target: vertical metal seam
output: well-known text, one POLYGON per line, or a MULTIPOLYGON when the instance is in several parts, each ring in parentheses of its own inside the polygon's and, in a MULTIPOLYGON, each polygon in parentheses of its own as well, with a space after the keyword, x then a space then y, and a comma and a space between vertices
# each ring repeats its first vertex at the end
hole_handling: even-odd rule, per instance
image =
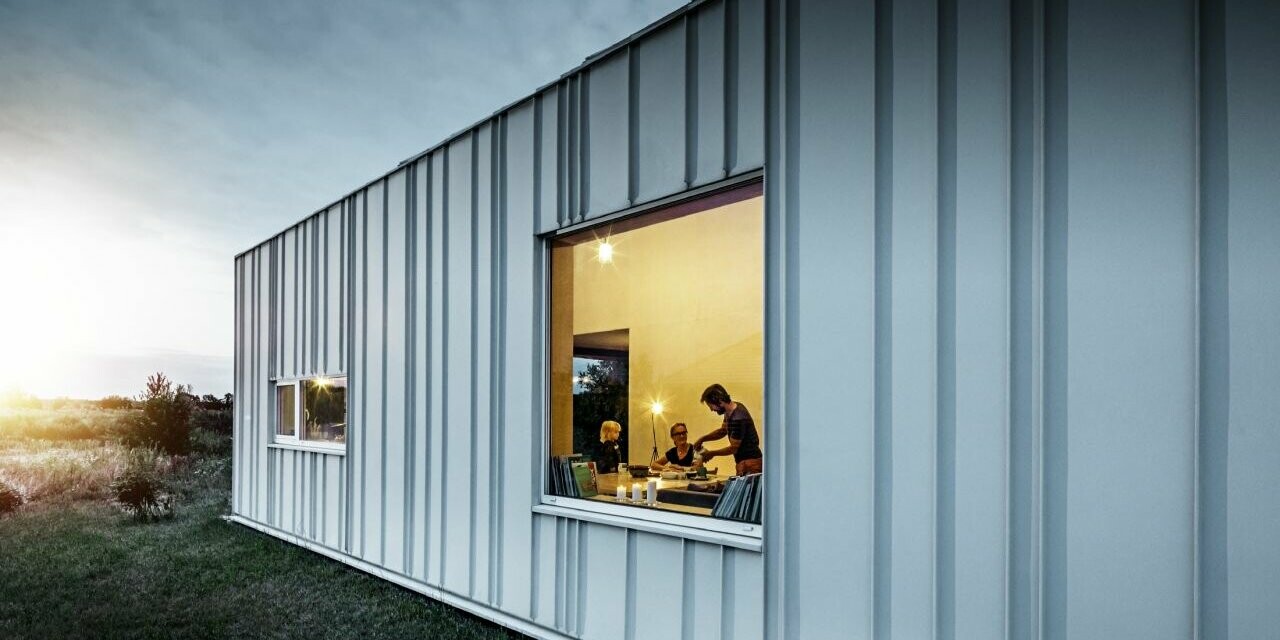
POLYGON ((875 199, 874 225, 875 229, 874 346, 874 477, 873 637, 879 640, 892 638, 892 477, 893 469, 892 446, 892 277, 893 83, 893 0, 877 0, 875 10, 876 31, 875 74, 875 199))
POLYGON ((324 253, 323 268, 323 312, 322 316, 323 324, 323 341, 324 347, 322 353, 323 358, 321 368, 325 373, 330 373, 330 366, 329 353, 331 349, 330 338, 330 287, 329 266, 331 259, 331 243, 329 233, 333 212, 332 208, 325 210, 323 218, 324 253))
POLYGON ((733 173, 737 162, 738 113, 739 96, 738 92, 739 52, 739 6, 737 0, 726 0, 724 23, 724 100, 723 177, 727 177, 733 173))
POLYGON ((633 45, 628 45, 626 49, 628 94, 627 99, 628 152, 628 195, 627 200, 628 206, 635 205, 638 199, 639 179, 639 160, 638 89, 637 67, 633 45))
POLYGON ((577 571, 575 590, 575 614, 573 629, 574 633, 580 635, 584 634, 586 623, 586 597, 589 587, 588 581, 590 573, 588 569, 587 554, 587 540, 592 526, 581 520, 578 524, 578 535, 576 547, 577 557, 576 561, 577 571))
POLYGON ((474 479, 478 466, 479 458, 476 445, 478 432, 478 388, 477 357, 479 344, 478 307, 479 268, 478 253, 479 242, 478 223, 479 176, 478 157, 479 150, 478 129, 470 132, 469 192, 469 249, 470 267, 468 276, 470 289, 469 296, 469 392, 469 471, 473 480, 468 483, 469 497, 469 521, 467 594, 474 599, 475 574, 477 565, 475 543, 477 528, 477 484, 474 479))
MULTIPOLYGON (((437 346, 433 340, 435 319, 434 291, 426 290, 424 294, 424 372, 422 389, 424 402, 423 412, 425 429, 424 438, 424 519, 423 580, 428 580, 433 559, 429 553, 431 540, 434 536, 431 497, 434 486, 433 479, 432 457, 435 447, 434 438, 438 425, 432 423, 434 404, 432 392, 436 380, 433 372, 434 354, 437 346)), ((434 239, 439 230, 435 228, 434 182, 436 157, 434 153, 426 158, 426 174, 424 184, 425 225, 424 246, 425 287, 433 287, 435 274, 435 258, 434 239)))
POLYGON ((637 600, 637 574, 636 539, 637 533, 631 529, 625 529, 625 538, 626 557, 625 566, 624 613, 624 640, 636 640, 635 628, 637 600))
POLYGON ((539 594, 541 591, 534 582, 540 577, 540 558, 541 518, 535 514, 531 519, 530 551, 531 581, 529 592, 529 619, 537 621, 538 617, 539 594))
POLYGON ((318 471, 319 463, 323 462, 321 453, 311 453, 309 457, 310 467, 311 471, 308 490, 310 499, 310 535, 313 540, 318 540, 317 529, 317 509, 319 475, 318 471))
POLYGON ((578 158, 577 137, 578 75, 566 77, 562 83, 563 93, 560 97, 562 108, 562 121, 559 126, 564 143, 561 162, 563 167, 562 182, 562 213, 561 226, 567 226, 576 220, 576 208, 578 200, 578 175, 576 169, 578 158))
POLYGON ((319 514, 316 526, 318 530, 315 535, 316 539, 326 546, 332 546, 329 541, 327 524, 328 504, 328 486, 329 466, 327 457, 317 455, 320 470, 317 475, 318 488, 317 493, 321 496, 319 500, 319 514))
MULTIPOLYGON (((266 479, 259 470, 261 455, 259 449, 265 449, 264 432, 272 427, 269 415, 264 426, 259 414, 258 395, 258 363, 261 358, 259 338, 259 315, 262 311, 258 297, 258 280, 261 261, 269 260, 274 266, 277 242, 268 245, 269 252, 255 251, 250 257, 251 262, 247 266, 250 271, 247 275, 246 305, 249 316, 246 340, 249 351, 245 383, 252 424, 252 434, 249 440, 250 465, 252 469, 250 491, 250 508, 254 519, 263 519, 258 498, 259 489, 266 479)), ((275 318, 269 317, 268 336, 270 337, 275 318)), ((267 354, 269 371, 274 364, 272 354, 267 354)), ((268 299, 268 311, 274 300, 268 299)), ((267 346, 274 349, 269 339, 267 346)))
POLYGON ((733 640, 736 636, 736 628, 734 624, 737 605, 734 587, 736 583, 736 557, 734 549, 730 547, 721 546, 721 616, 720 635, 722 640, 733 640))
POLYGON ((416 418, 416 373, 415 360, 417 352, 417 218, 418 214, 417 199, 418 162, 413 162, 406 167, 405 204, 406 213, 404 247, 405 262, 404 285, 405 308, 404 367, 403 429, 405 434, 402 506, 405 516, 403 521, 404 533, 402 544, 403 573, 413 576, 416 509, 416 497, 414 493, 416 473, 416 449, 418 424, 416 418))
POLYGON ((490 335, 489 426, 489 468, 490 486, 488 506, 489 532, 486 569, 488 574, 486 602, 493 606, 499 580, 497 551, 500 532, 501 487, 499 450, 500 442, 499 425, 503 398, 500 391, 501 372, 500 368, 502 327, 499 319, 505 300, 500 284, 505 275, 501 269, 502 253, 501 243, 503 232, 499 218, 501 209, 500 172, 505 141, 505 115, 494 118, 490 139, 489 171, 490 209, 490 302, 489 317, 490 335))
POLYGON ((569 169, 569 198, 566 203, 566 222, 577 222, 582 220, 581 199, 582 177, 581 173, 582 147, 581 131, 584 122, 582 117, 583 97, 583 84, 586 78, 585 72, 581 72, 570 78, 571 91, 569 97, 570 101, 566 117, 567 136, 571 142, 566 159, 569 169))
POLYGON ((795 23, 789 13, 798 10, 785 0, 770 0, 766 6, 766 86, 764 111, 766 115, 766 153, 769 166, 765 176, 765 355, 766 423, 780 416, 783 427, 777 434, 768 437, 770 447, 779 452, 784 462, 782 474, 766 474, 765 526, 771 533, 765 537, 765 637, 780 640, 798 624, 788 625, 799 599, 788 597, 788 585, 798 581, 798 563, 786 561, 792 557, 787 539, 794 539, 796 521, 788 516, 788 501, 780 499, 785 493, 798 469, 795 441, 796 405, 787 402, 795 375, 787 345, 796 342, 788 338, 796 328, 790 315, 794 308, 788 303, 796 276, 792 246, 797 237, 790 174, 796 147, 788 144, 794 123, 789 106, 796 84, 788 79, 792 64, 790 31, 795 23))
POLYGON ((242 280, 241 276, 243 259, 237 258, 233 260, 234 279, 233 290, 233 318, 235 323, 233 331, 232 430, 232 510, 232 514, 242 514, 242 505, 240 492, 241 482, 240 476, 243 458, 243 447, 244 439, 242 431, 241 408, 239 404, 242 399, 241 385, 243 376, 241 370, 243 360, 241 335, 243 318, 242 291, 242 280))
POLYGON ((300 289, 298 281, 300 277, 301 239, 301 232, 299 227, 295 226, 293 230, 294 248, 292 253, 293 261, 293 267, 290 285, 292 296, 292 323, 291 334, 292 352, 291 375, 298 375, 301 370, 301 347, 300 336, 301 332, 300 303, 299 299, 300 289))
POLYGON ((320 256, 323 255, 327 258, 326 248, 321 246, 321 227, 319 223, 322 218, 317 217, 313 226, 312 277, 311 321, 310 325, 311 337, 311 365, 314 372, 319 373, 328 373, 321 369, 319 348, 321 344, 322 335, 318 329, 320 322, 321 263, 320 256))
POLYGON ((344 199, 340 206, 339 229, 339 298, 337 314, 338 318, 338 343, 337 347, 338 369, 344 373, 347 373, 347 365, 346 348, 348 341, 346 334, 348 325, 346 319, 348 306, 348 294, 347 290, 349 277, 347 266, 347 257, 349 252, 347 247, 348 237, 347 230, 349 215, 348 207, 349 199, 344 199))
MULTIPOLYGON (((450 347, 450 252, 450 154, 450 147, 445 147, 442 157, 441 184, 441 255, 442 291, 440 320, 442 328, 441 353, 442 371, 448 366, 450 347)), ((441 433, 440 442, 441 460, 440 515, 439 576, 442 585, 446 582, 448 537, 446 523, 449 513, 448 487, 450 414, 450 404, 448 376, 443 376, 441 391, 441 433)))
POLYGON ((360 470, 359 489, 361 495, 360 506, 360 520, 361 528, 359 558, 366 558, 366 538, 364 525, 367 521, 367 470, 368 464, 367 435, 369 431, 368 418, 368 395, 367 390, 368 354, 368 188, 361 192, 362 205, 361 210, 361 295, 361 325, 360 354, 361 364, 360 369, 361 427, 363 435, 358 449, 360 453, 360 470))
POLYGON ((307 367, 308 346, 307 333, 307 310, 309 289, 308 264, 309 226, 308 221, 304 220, 296 225, 295 239, 298 247, 292 281, 295 293, 295 343, 297 347, 296 360, 297 364, 293 373, 298 376, 305 375, 307 367))
POLYGON ((698 65, 698 26, 696 18, 697 14, 691 11, 683 17, 685 49, 685 161, 684 184, 686 189, 690 187, 697 181, 698 137, 698 90, 699 86, 698 65))
POLYGON ((1012 431, 1015 423, 1012 417, 1013 410, 1014 328, 1013 318, 1015 299, 1013 294, 1014 280, 1014 230, 1013 217, 1015 209, 1013 169, 1014 161, 1014 117, 1013 90, 1016 79, 1015 67, 1014 16, 1013 4, 1017 0, 1011 0, 1005 4, 1006 15, 1004 37, 1007 76, 1003 96, 1006 115, 1004 161, 1003 173, 1006 178, 1004 231, 1006 240, 1004 274, 1005 316, 1004 400, 1004 431, 1002 513, 1004 525, 1002 587, 1002 640, 1012 640, 1011 631, 1012 618, 1010 592, 1012 588, 1011 573, 1013 569, 1013 469, 1012 465, 1013 445, 1012 431))
POLYGON ((348 425, 347 447, 349 452, 342 462, 343 479, 342 510, 343 517, 342 530, 342 549, 348 553, 352 552, 351 541, 354 518, 351 497, 353 490, 357 429, 364 429, 363 425, 354 424, 354 401, 361 378, 354 365, 354 340, 355 306, 354 302, 355 274, 355 200, 353 195, 344 200, 343 208, 344 240, 344 272, 343 293, 345 304, 344 309, 343 346, 344 370, 348 377, 348 403, 346 412, 348 425))
POLYGON ((534 108, 533 137, 533 189, 534 193, 533 204, 533 210, 535 225, 540 231, 543 217, 542 204, 542 108, 543 96, 538 94, 533 101, 534 108))
POLYGON ((565 545, 566 529, 567 523, 565 518, 556 517, 554 520, 555 530, 554 556, 555 560, 553 583, 554 599, 553 626, 558 630, 564 631, 564 622, 566 569, 565 564, 566 560, 565 545))
MULTIPOLYGON (((580 222, 584 221, 590 212, 590 81, 591 73, 587 69, 579 73, 579 114, 577 128, 579 138, 578 149, 578 192, 576 221, 580 222)), ((491 163, 494 156, 491 155, 491 163)))
POLYGON ((569 169, 570 143, 568 125, 569 120, 568 113, 571 92, 570 79, 566 79, 558 83, 556 89, 556 182, 555 202, 558 226, 566 226, 569 222, 568 210, 571 184, 569 169))
POLYGON ((387 416, 389 301, 389 275, 390 271, 389 258, 389 217, 390 183, 389 178, 384 178, 381 182, 380 188, 382 196, 381 267, 381 331, 380 386, 380 413, 379 418, 381 434, 378 455, 380 461, 379 478, 381 491, 379 498, 380 508, 379 533, 379 565, 385 565, 386 558, 387 470, 387 446, 388 424, 387 416))
POLYGON ((936 399, 934 539, 934 637, 943 640, 955 639, 956 519, 956 468, 957 408, 956 404, 957 328, 957 234, 958 75, 958 9, 955 0, 939 0, 937 11, 937 82, 938 110, 936 144, 937 152, 936 301, 936 399))
POLYGON ((1066 188, 1068 183, 1068 101, 1067 8, 1064 0, 1045 0, 1044 54, 1043 239, 1043 289, 1042 342, 1044 434, 1042 441, 1044 512, 1043 580, 1045 585, 1043 604, 1045 624, 1040 631, 1054 638, 1065 638, 1067 633, 1067 509, 1069 439, 1067 433, 1070 428, 1066 392, 1068 369, 1069 337, 1067 280, 1068 208, 1066 188))
MULTIPOLYGON (((508 308, 508 269, 507 188, 508 116, 504 115, 500 118, 501 126, 499 194, 500 243, 500 271, 501 313, 500 317, 498 382, 499 392, 496 449, 497 461, 495 476, 498 488, 494 493, 500 507, 505 504, 506 422, 506 374, 507 358, 506 339, 508 308)), ((495 539, 495 581, 497 585, 496 604, 500 608, 503 603, 504 583, 496 568, 502 566, 505 546, 501 542, 505 536, 505 510, 500 508, 497 512, 497 535, 495 539)))
POLYGON ((680 579, 681 591, 681 621, 680 636, 682 640, 693 640, 693 627, 694 605, 696 594, 693 587, 693 582, 696 578, 696 568, 693 563, 693 549, 697 543, 686 538, 679 538, 681 549, 681 575, 680 579))
POLYGON ((1199 0, 1196 21, 1196 201, 1197 205, 1196 266, 1197 323, 1196 328, 1196 436, 1195 467, 1196 515, 1194 556, 1194 630, 1196 638, 1228 638, 1230 631, 1230 606, 1228 542, 1229 512, 1228 484, 1231 409, 1230 256, 1230 141, 1228 124, 1226 4, 1220 0, 1199 0))
POLYGON ((1192 414, 1193 428, 1192 439, 1191 564, 1190 623, 1192 640, 1200 640, 1201 636, 1201 574, 1200 567, 1201 553, 1200 544, 1202 532, 1200 524, 1201 496, 1201 400, 1203 392, 1201 375, 1202 359, 1201 321, 1202 295, 1201 291, 1203 267, 1200 260, 1203 222, 1202 207, 1203 172, 1202 163, 1202 111, 1201 98, 1203 90, 1202 66, 1201 11, 1205 0, 1196 0, 1191 3, 1192 77, 1192 94, 1194 139, 1192 188, 1193 192, 1193 238, 1192 255, 1194 279, 1192 305, 1192 414))

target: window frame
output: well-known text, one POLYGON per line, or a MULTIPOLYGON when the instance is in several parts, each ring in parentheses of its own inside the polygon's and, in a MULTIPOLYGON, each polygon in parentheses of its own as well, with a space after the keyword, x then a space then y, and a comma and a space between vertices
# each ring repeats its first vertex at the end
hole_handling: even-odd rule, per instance
POLYGON ((329 453, 345 454, 351 431, 351 417, 349 397, 345 403, 344 412, 347 429, 347 438, 341 443, 306 439, 303 435, 305 428, 304 418, 305 393, 304 385, 306 381, 324 378, 348 380, 348 374, 317 374, 308 376, 286 377, 274 380, 272 439, 269 445, 279 448, 301 449, 329 453), (279 389, 290 386, 294 387, 294 435, 290 436, 279 434, 280 398, 279 389))
MULTIPOLYGON (((550 380, 552 313, 551 284, 551 250, 555 243, 568 236, 652 215, 676 211, 683 206, 748 189, 759 191, 709 207, 704 210, 755 197, 765 198, 763 169, 759 169, 720 181, 552 231, 535 235, 535 260, 539 272, 535 303, 541 305, 538 316, 541 326, 537 334, 542 342, 535 347, 540 357, 537 396, 540 402, 540 427, 535 443, 537 475, 532 512, 578 519, 760 552, 763 546, 765 512, 768 507, 767 496, 761 496, 762 519, 759 524, 626 504, 554 495, 549 486, 552 390, 550 380)), ((761 284, 761 295, 767 301, 767 273, 761 284)), ((768 243, 767 223, 760 249, 764 253, 768 243)), ((765 386, 760 415, 765 415, 763 403, 767 401, 769 389, 765 386)), ((768 335, 767 317, 762 318, 762 330, 768 335)), ((768 436, 761 434, 762 446, 768 436)), ((695 215, 699 212, 671 216, 695 215)), ((637 228, 651 225, 638 223, 637 228)))

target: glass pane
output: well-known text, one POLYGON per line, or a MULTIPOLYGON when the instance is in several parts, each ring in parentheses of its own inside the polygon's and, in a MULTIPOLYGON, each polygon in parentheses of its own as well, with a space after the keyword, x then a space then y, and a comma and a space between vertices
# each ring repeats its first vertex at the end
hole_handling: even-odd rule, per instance
POLYGON ((557 240, 551 246, 550 359, 551 415, 549 489, 554 494, 758 522, 758 479, 763 467, 763 411, 764 247, 763 198, 752 196, 700 201, 677 212, 661 211, 557 240), (709 459, 706 465, 694 446, 700 439, 709 459), (646 496, 650 482, 654 484, 655 500, 646 496), (720 389, 704 402, 710 389, 720 389), (637 489, 642 500, 631 500, 637 489))
POLYGON ((305 440, 339 443, 346 442, 346 396, 347 386, 346 377, 340 378, 317 378, 304 381, 304 403, 305 429, 304 436, 305 440))
POLYGON ((296 411, 296 386, 291 384, 277 387, 277 435, 291 436, 295 435, 296 411))

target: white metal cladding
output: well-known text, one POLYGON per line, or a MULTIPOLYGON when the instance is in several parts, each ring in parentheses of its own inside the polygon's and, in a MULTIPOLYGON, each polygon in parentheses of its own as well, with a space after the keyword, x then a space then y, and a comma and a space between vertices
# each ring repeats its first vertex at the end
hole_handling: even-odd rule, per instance
POLYGON ((766 545, 770 637, 949 638, 1250 638, 1273 636, 1280 621, 1274 579, 1280 572, 1280 508, 1270 489, 1280 481, 1280 340, 1276 276, 1280 271, 1280 91, 1273 75, 1280 62, 1280 4, 1263 1, 1176 2, 924 0, 836 3, 781 1, 770 4, 767 202, 770 302, 767 313, 770 452, 766 545), (814 469, 840 468, 840 508, 833 507, 829 478, 814 469))
POLYGON ((500 612, 541 635, 823 638, 1256 638, 1280 626, 1273 576, 1280 575, 1280 508, 1271 491, 1280 479, 1280 332, 1276 274, 1280 273, 1280 83, 1280 7, 1264 1, 890 0, 855 2, 748 0, 698 3, 237 258, 235 513, 393 573, 475 610, 500 612), (542 407, 540 234, 760 168, 766 161, 768 487, 764 554, 531 512, 537 496, 542 407), (270 448, 272 376, 347 373, 353 427, 346 456, 270 448))
POLYGON ((764 153, 764 2, 701 4, 402 166, 237 259, 237 439, 234 511, 242 517, 536 625, 534 633, 606 638, 684 632, 701 636, 746 638, 763 636, 763 559, 755 552, 531 512, 540 488, 537 453, 541 436, 541 261, 538 234, 762 168, 764 153), (351 425, 346 455, 271 447, 273 377, 347 374, 351 425))

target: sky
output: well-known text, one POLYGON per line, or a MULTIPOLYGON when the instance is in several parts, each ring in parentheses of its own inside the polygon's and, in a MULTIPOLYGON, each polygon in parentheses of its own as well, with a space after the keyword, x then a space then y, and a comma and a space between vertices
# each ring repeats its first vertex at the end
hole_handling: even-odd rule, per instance
POLYGON ((200 393, 224 394, 232 387, 233 257, 417 153, 555 79, 593 54, 684 4, 682 0, 545 0, 465 2, 385 2, 0 0, 0 392, 21 391, 43 397, 95 398, 138 393, 149 373, 160 371, 200 393))

